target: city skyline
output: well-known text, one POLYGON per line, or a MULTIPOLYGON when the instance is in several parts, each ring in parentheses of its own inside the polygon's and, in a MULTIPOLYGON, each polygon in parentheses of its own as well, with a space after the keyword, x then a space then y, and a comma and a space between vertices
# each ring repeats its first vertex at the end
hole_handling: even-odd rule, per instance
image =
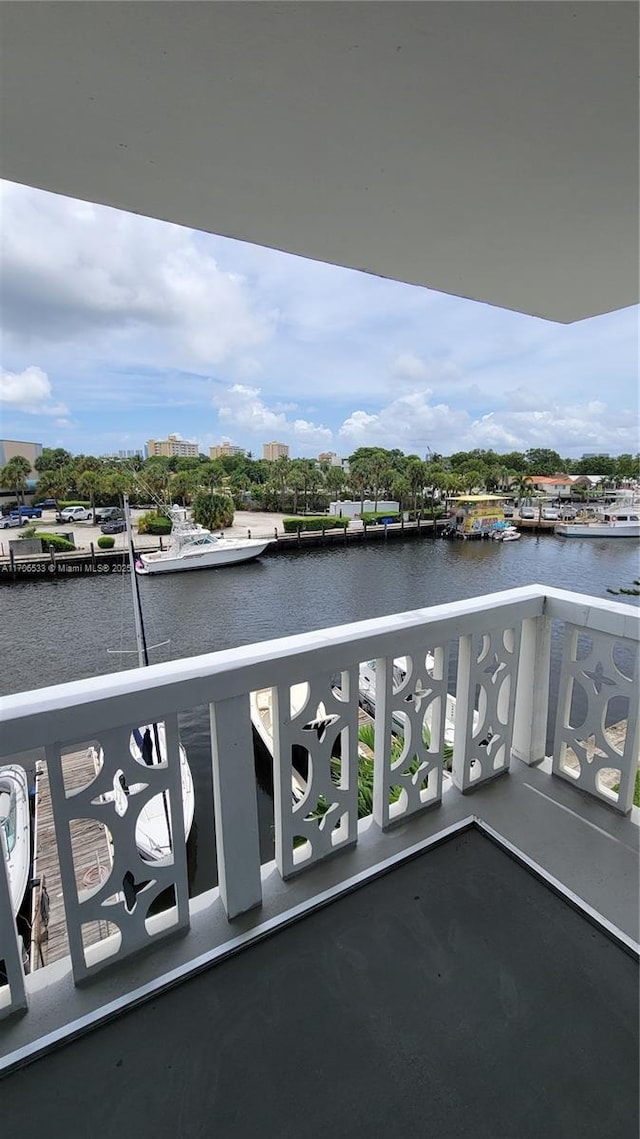
POLYGON ((587 452, 637 451, 637 308, 631 308, 565 326, 471 301, 18 186, 4 182, 1 188, 3 213, 2 294, 4 359, 0 392, 3 435, 97 454, 141 447, 146 439, 178 434, 197 441, 205 454, 224 439, 259 456, 264 441, 276 439, 288 445, 292 458, 332 451, 346 456, 361 445, 379 445, 421 455, 482 447, 502 452, 544 446, 574 459, 587 452))

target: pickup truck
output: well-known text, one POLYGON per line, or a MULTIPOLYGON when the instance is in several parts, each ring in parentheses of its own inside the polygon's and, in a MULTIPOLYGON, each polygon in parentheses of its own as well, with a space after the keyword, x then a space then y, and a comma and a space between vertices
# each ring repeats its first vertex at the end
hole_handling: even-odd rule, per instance
POLYGON ((57 522, 64 522, 86 521, 92 518, 91 511, 81 506, 71 506, 64 509, 57 514, 57 522))
POLYGON ((11 511, 11 515, 17 517, 24 519, 25 518, 42 518, 42 509, 39 507, 30 507, 22 505, 11 511))

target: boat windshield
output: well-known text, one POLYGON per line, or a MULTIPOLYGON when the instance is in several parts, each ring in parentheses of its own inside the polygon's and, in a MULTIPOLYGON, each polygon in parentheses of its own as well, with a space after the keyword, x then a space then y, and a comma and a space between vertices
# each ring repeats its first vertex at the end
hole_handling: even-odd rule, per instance
POLYGON ((218 540, 217 538, 210 534, 203 534, 205 535, 194 537, 189 539, 189 544, 195 546, 200 546, 213 545, 217 544, 218 540))
POLYGON ((15 794, 10 793, 4 789, 0 788, 0 824, 5 834, 8 854, 11 854, 15 846, 16 838, 16 801, 15 794))

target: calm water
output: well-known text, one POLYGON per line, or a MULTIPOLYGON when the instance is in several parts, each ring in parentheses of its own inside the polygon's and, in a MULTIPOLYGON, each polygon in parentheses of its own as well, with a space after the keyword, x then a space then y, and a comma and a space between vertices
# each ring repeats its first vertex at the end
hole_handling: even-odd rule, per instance
MULTIPOLYGON (((181 658, 276 637, 466 598, 537 582, 605 598, 609 587, 628 586, 640 573, 637 543, 631 540, 568 541, 548 536, 523 536, 518 543, 468 543, 426 539, 369 546, 309 551, 276 556, 241 567, 139 580, 149 643, 171 642, 150 655, 153 661, 181 658)), ((4 585, 0 596, 3 607, 0 691, 10 693, 133 667, 136 657, 106 651, 135 648, 129 579, 112 575, 4 585)), ((210 760, 206 710, 197 709, 181 719, 181 733, 191 761, 197 797, 196 832, 190 845, 193 893, 207 887, 213 879, 210 760)), ((262 791, 259 796, 264 859, 271 857, 271 802, 262 791)))

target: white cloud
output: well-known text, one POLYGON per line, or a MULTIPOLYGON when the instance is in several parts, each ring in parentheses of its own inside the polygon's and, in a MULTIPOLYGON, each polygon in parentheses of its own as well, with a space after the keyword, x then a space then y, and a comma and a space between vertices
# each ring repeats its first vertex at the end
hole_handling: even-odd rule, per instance
POLYGON ((240 384, 233 384, 223 395, 215 397, 214 402, 218 408, 218 415, 220 422, 234 427, 236 432, 246 432, 256 436, 262 436, 262 441, 268 441, 264 436, 277 437, 280 441, 298 444, 301 448, 323 446, 332 441, 333 436, 331 430, 301 418, 289 421, 284 411, 270 409, 261 397, 261 389, 240 384))
POLYGON ((3 370, 0 374, 0 402, 10 406, 16 410, 30 414, 59 416, 65 414, 67 410, 64 405, 51 403, 53 393, 51 383, 46 373, 39 367, 31 365, 19 373, 3 370))
POLYGON ((431 404, 431 389, 427 389, 402 395, 376 413, 370 413, 357 409, 344 421, 339 431, 340 437, 354 447, 369 445, 376 445, 390 448, 399 447, 408 452, 424 452, 428 446, 439 451, 444 450, 443 441, 457 435, 468 426, 469 417, 466 411, 453 409, 445 404, 431 404))
POLYGON ((392 368, 392 375, 399 379, 405 379, 418 382, 427 379, 428 374, 428 370, 425 362, 415 355, 411 353, 405 353, 398 356, 393 363, 392 368))
POLYGON ((525 450, 532 447, 547 447, 558 451, 562 456, 580 454, 584 451, 636 452, 638 448, 637 414, 628 408, 610 408, 600 400, 591 400, 583 404, 565 405, 553 402, 544 410, 535 409, 487 413, 472 424, 464 442, 464 446, 491 447, 500 450, 525 450))
POLYGON ((164 344, 168 336, 183 358, 216 365, 236 352, 241 356, 240 367, 250 371, 256 365, 243 357, 244 350, 260 343, 271 334, 273 319, 268 311, 256 311, 244 277, 222 269, 191 230, 158 221, 5 183, 2 187, 3 231, 3 324, 10 341, 17 345, 43 340, 63 342, 108 336, 112 352, 114 332, 128 343, 145 332, 164 344))

